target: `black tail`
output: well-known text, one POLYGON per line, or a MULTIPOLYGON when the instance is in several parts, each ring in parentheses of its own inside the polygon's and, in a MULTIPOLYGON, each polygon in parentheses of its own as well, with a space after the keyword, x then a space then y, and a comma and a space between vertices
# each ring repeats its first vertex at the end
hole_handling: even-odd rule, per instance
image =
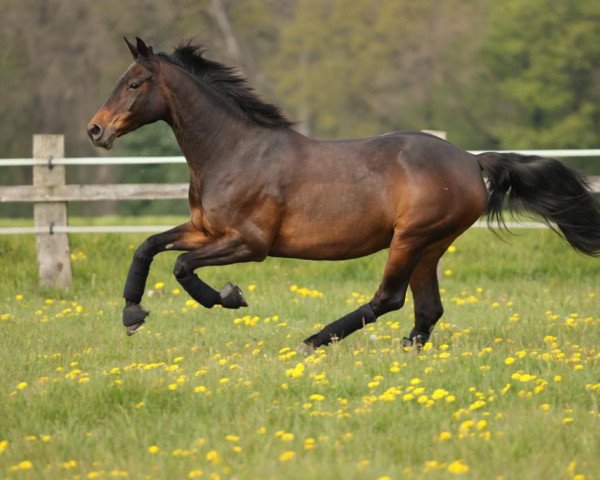
POLYGON ((585 180, 576 172, 555 159, 509 153, 490 153, 478 154, 478 161, 489 183, 490 196, 487 208, 488 222, 495 220, 503 225, 502 212, 506 205, 512 213, 525 210, 540 217, 554 228, 559 230, 570 245, 577 250, 590 256, 600 256, 600 205, 589 190, 585 180))

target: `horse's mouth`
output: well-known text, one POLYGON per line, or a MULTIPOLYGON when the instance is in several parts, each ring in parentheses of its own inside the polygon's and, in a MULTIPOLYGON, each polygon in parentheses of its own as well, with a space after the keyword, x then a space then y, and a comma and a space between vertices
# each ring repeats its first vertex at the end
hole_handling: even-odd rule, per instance
POLYGON ((116 133, 112 133, 106 140, 102 142, 93 142, 97 145, 95 146, 101 147, 107 150, 111 149, 114 143, 114 142, 118 135, 116 133))

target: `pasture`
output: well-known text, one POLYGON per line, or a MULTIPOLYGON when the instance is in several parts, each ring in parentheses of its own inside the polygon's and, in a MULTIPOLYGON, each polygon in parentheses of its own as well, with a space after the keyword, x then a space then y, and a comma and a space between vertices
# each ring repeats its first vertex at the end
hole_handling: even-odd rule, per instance
MULTIPOLYGON (((594 478, 600 471, 600 334, 600 262, 576 253, 549 230, 522 230, 504 242, 485 230, 470 230, 456 241, 442 261, 441 290, 446 312, 423 352, 404 351, 400 342, 412 326, 412 300, 398 313, 389 314, 340 343, 303 358, 293 351, 298 343, 324 325, 368 300, 379 283, 387 252, 358 260, 337 263, 271 259, 263 263, 204 269, 200 276, 218 289, 229 280, 241 286, 251 306, 237 311, 201 308, 180 291, 170 272, 177 253, 163 253, 154 260, 143 305, 152 312, 143 330, 128 339, 121 324, 122 287, 133 250, 143 239, 143 235, 71 235, 74 287, 66 292, 38 288, 34 237, 0 237, 0 477, 5 478, 83 479, 106 478, 159 479, 167 478, 238 479, 483 479, 594 478)), ((147 223, 178 223, 178 219, 153 219, 147 223)))

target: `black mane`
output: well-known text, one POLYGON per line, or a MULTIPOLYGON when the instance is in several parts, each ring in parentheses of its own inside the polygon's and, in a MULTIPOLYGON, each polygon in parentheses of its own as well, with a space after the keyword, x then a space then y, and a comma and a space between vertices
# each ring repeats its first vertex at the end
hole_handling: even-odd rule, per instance
POLYGON ((278 106, 262 101, 250 86, 245 78, 235 73, 233 68, 224 65, 207 59, 202 56, 205 50, 202 46, 187 42, 175 48, 171 55, 163 53, 158 54, 164 59, 188 72, 201 82, 224 96, 235 104, 253 121, 263 126, 274 128, 289 128, 294 124, 285 117, 278 106))

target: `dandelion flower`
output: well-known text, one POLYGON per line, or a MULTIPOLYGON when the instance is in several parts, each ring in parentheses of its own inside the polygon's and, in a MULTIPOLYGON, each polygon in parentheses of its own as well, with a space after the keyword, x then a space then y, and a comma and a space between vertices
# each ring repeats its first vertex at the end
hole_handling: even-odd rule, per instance
POLYGON ((292 460, 296 455, 296 453, 295 452, 290 450, 291 451, 284 451, 279 457, 279 461, 284 462, 286 462, 292 460))
POLYGON ((463 474, 468 473, 470 469, 469 466, 459 460, 456 460, 448 465, 447 470, 449 473, 456 474, 463 474))
POLYGON ((27 460, 24 460, 19 463, 15 465, 11 466, 9 470, 12 472, 23 470, 30 470, 33 466, 31 461, 27 460))
POLYGON ((160 448, 156 445, 150 445, 152 446, 148 447, 148 452, 152 454, 157 454, 159 452, 160 448))
POLYGON ((215 465, 220 463, 221 462, 221 458, 219 454, 216 450, 212 450, 206 453, 206 460, 211 463, 215 465))

